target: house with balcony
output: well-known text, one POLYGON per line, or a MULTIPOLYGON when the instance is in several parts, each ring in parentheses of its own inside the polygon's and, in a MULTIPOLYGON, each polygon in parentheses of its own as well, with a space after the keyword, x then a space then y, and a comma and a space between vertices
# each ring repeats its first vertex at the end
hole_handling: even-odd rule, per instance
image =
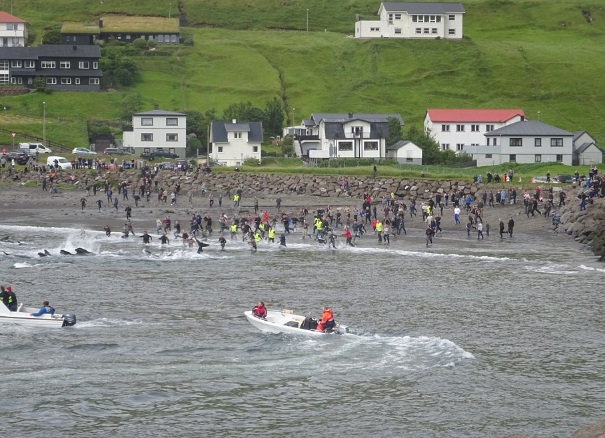
POLYGON ((395 118, 401 126, 405 126, 400 114, 335 113, 333 114, 319 113, 311 115, 310 119, 302 121, 301 125, 287 128, 286 133, 293 134, 294 139, 293 146, 297 155, 313 159, 336 158, 372 158, 379 159, 386 158, 386 141, 389 136, 389 118, 395 118))
POLYGON ((0 50, 0 84, 11 84, 22 85, 28 88, 35 88, 36 78, 42 78, 48 90, 65 91, 100 91, 100 83, 102 76, 102 72, 99 66, 99 60, 101 56, 100 48, 96 46, 88 46, 42 45, 34 47, 8 47, 0 50))
POLYGON ((463 21, 465 10, 461 3, 445 2, 381 2, 378 12, 379 20, 357 20, 355 24, 355 38, 401 38, 434 39, 438 38, 445 39, 461 39, 463 35, 463 21))
POLYGON ((154 110, 133 114, 132 119, 132 125, 124 128, 123 135, 123 148, 132 148, 137 155, 164 151, 176 154, 182 159, 186 158, 187 131, 187 123, 186 114, 171 111, 167 111, 156 108, 154 110))
POLYGON ((485 144, 486 139, 485 134, 516 122, 525 120, 524 110, 516 109, 427 109, 424 120, 424 132, 438 143, 442 151, 451 150, 459 153, 464 152, 467 146, 477 146, 485 144))
POLYGON ((261 160, 261 147, 263 140, 263 135, 262 122, 241 122, 233 119, 231 122, 212 122, 210 127, 209 152, 209 158, 220 165, 233 166, 239 166, 243 164, 245 160, 250 159, 261 160))
POLYGON ((477 166, 489 166, 512 162, 522 164, 545 162, 556 162, 572 166, 573 156, 573 141, 574 133, 537 121, 531 121, 523 120, 483 134, 487 140, 480 146, 469 146, 465 149, 477 162, 477 166))
POLYGON ((180 24, 178 18, 130 16, 109 15, 100 17, 96 22, 90 23, 66 22, 61 25, 61 44, 95 44, 97 40, 110 41, 115 40, 128 43, 140 38, 147 40, 153 40, 159 44, 178 44, 180 40, 180 24))
POLYGON ((24 47, 27 45, 28 37, 28 33, 27 22, 4 11, 0 11, 0 47, 6 48, 7 47, 24 47))

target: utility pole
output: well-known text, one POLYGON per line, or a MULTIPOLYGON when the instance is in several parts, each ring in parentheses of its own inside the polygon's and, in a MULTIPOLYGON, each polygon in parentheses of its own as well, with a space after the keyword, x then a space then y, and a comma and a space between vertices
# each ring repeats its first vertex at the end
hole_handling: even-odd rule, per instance
POLYGON ((41 102, 43 103, 43 145, 46 146, 46 112, 45 101, 41 102))

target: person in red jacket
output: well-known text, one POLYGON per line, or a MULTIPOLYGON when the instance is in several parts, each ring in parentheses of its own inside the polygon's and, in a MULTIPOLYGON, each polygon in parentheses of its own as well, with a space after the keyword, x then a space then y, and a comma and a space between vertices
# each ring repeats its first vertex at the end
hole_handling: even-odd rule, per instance
POLYGON ((346 243, 351 246, 354 246, 352 242, 352 234, 350 229, 348 226, 345 228, 345 232, 343 233, 343 237, 344 235, 346 239, 346 243))
POLYGON ((322 307, 323 312, 322 317, 317 327, 316 331, 325 331, 329 332, 333 330, 336 324, 335 323, 332 310, 325 306, 322 307))
POLYGON ((252 312, 255 317, 262 318, 266 318, 267 314, 267 310, 263 301, 261 301, 254 307, 252 312))

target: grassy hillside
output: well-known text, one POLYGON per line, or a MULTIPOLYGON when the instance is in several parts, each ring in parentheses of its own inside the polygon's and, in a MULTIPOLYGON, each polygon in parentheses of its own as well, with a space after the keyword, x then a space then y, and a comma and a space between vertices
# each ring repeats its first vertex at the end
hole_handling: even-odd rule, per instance
MULTIPOLYGON (((86 120, 90 118, 116 119, 124 93, 140 93, 146 109, 157 103, 164 109, 179 110, 216 108, 220 112, 232 103, 247 101, 261 107, 275 96, 283 98, 288 118, 299 121, 313 112, 400 112, 408 125, 420 123, 427 107, 511 107, 524 109, 528 117, 571 130, 586 129, 605 145, 605 85, 598 74, 605 69, 605 6, 600 1, 544 0, 532 1, 466 0, 465 37, 462 41, 370 40, 360 41, 350 37, 356 12, 369 19, 378 7, 380 1, 208 0, 184 0, 184 10, 190 25, 200 25, 185 30, 194 34, 194 47, 160 48, 166 57, 144 52, 136 58, 143 72, 141 80, 133 89, 98 93, 66 93, 36 94, 0 99, 7 110, 0 114, 0 128, 42 135, 42 101, 46 101, 48 138, 75 146, 86 144, 86 120), (588 23, 582 15, 582 8, 590 10, 594 22, 588 23), (305 32, 307 7, 309 11, 309 32, 305 32)), ((31 23, 33 38, 40 37, 45 26, 63 20, 90 20, 105 13, 154 14, 168 16, 169 1, 105 0, 101 3, 81 0, 54 0, 52 9, 40 0, 20 0, 12 12, 31 23)), ((10 137, 0 135, 0 143, 10 143, 10 137)), ((179 12, 174 1, 170 12, 173 16, 179 12)))

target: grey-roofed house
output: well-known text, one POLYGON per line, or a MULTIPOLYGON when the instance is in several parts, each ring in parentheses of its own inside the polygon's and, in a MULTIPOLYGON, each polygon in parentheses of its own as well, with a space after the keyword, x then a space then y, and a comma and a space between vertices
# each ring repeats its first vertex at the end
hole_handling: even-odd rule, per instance
POLYGON ((585 131, 578 131, 574 133, 573 140, 573 146, 574 152, 573 161, 573 165, 584 165, 601 164, 603 159, 603 151, 597 146, 594 138, 585 131))
POLYGON ((387 157, 396 161, 401 164, 411 164, 422 165, 423 151, 419 146, 408 140, 400 140, 392 145, 386 147, 386 153, 387 157))
POLYGON ((125 127, 123 133, 123 147, 133 149, 135 154, 150 153, 161 151, 177 154, 179 158, 186 158, 187 133, 187 118, 186 114, 178 112, 163 110, 157 108, 153 110, 137 113, 132 115, 132 126, 125 127))
POLYGON ((263 140, 263 135, 262 122, 244 122, 233 120, 230 122, 212 122, 210 127, 209 152, 209 156, 211 160, 221 165, 234 166, 239 166, 243 164, 246 159, 250 159, 261 160, 261 148, 263 140))
POLYGON ((527 164, 541 162, 557 162, 568 165, 572 165, 573 151, 573 133, 542 122, 525 120, 514 123, 489 132, 485 134, 486 145, 474 146, 465 146, 465 151, 471 155, 477 162, 477 166, 487 166, 513 162, 527 164))
POLYGON ((286 128, 295 132, 294 139, 294 148, 297 155, 314 159, 337 158, 374 158, 379 159, 386 158, 386 140, 389 136, 389 119, 394 118, 403 126, 404 122, 400 114, 341 113, 317 113, 311 115, 310 119, 304 120, 300 126, 286 128))
POLYGON ((101 56, 100 48, 96 46, 39 45, 35 47, 11 47, 3 48, 0 52, 0 83, 22 85, 29 88, 34 88, 36 77, 41 77, 45 81, 47 89, 52 90, 87 91, 95 91, 100 90, 101 79, 103 75, 99 65, 99 60, 101 56))
POLYGON ((437 38, 446 39, 461 39, 463 35, 463 21, 465 10, 461 3, 455 2, 381 2, 378 12, 379 20, 362 20, 358 18, 355 24, 355 38, 406 38, 433 39, 437 38))

